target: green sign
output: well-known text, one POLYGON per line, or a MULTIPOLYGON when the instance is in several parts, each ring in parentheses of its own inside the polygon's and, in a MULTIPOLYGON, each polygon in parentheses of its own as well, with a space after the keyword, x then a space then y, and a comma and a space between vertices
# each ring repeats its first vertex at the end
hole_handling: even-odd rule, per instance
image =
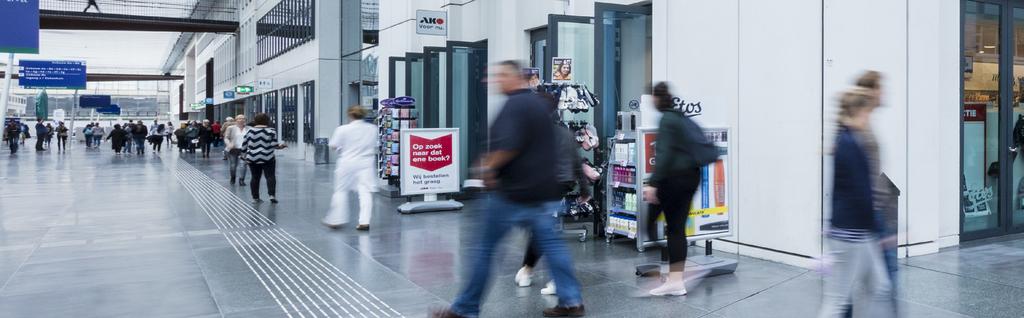
POLYGON ((201 110, 206 108, 204 107, 208 106, 204 103, 191 103, 190 106, 192 110, 201 110))
POLYGON ((254 90, 255 89, 251 86, 237 86, 235 90, 237 94, 249 94, 253 92, 254 90))

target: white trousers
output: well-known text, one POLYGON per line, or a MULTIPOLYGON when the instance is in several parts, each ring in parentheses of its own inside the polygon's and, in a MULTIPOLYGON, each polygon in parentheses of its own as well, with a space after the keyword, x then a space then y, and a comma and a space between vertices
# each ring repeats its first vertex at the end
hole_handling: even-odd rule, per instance
POLYGON ((370 224, 373 205, 372 189, 373 177, 372 169, 369 171, 360 171, 353 173, 353 171, 337 171, 335 174, 335 191, 332 197, 330 210, 322 222, 332 225, 339 225, 349 222, 349 213, 347 213, 350 191, 354 188, 358 196, 359 209, 358 224, 370 224))
POLYGON ((854 311, 854 317, 895 317, 895 306, 892 302, 892 287, 879 243, 874 240, 866 242, 849 242, 832 239, 828 239, 830 250, 834 257, 834 261, 830 277, 826 277, 823 292, 823 304, 819 317, 824 318, 838 318, 843 317, 846 310, 850 309, 851 300, 858 282, 867 286, 869 300, 860 303, 870 304, 854 311))

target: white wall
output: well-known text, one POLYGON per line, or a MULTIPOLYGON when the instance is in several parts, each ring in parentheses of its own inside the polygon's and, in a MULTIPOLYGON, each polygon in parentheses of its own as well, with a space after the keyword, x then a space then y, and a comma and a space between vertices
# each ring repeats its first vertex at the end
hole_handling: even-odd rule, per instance
POLYGON ((937 159, 939 163, 939 190, 941 194, 938 199, 939 234, 938 240, 940 248, 959 244, 960 224, 960 177, 959 173, 961 164, 960 141, 960 80, 962 76, 960 65, 961 48, 960 39, 960 0, 941 0, 939 16, 940 22, 937 31, 940 35, 939 44, 939 75, 942 79, 936 93, 940 97, 936 106, 939 110, 939 141, 937 145, 940 155, 937 159))

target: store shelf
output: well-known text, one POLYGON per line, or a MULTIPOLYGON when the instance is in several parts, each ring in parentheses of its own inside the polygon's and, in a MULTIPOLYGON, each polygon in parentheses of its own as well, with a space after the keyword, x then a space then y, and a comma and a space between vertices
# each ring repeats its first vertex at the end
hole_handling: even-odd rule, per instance
POLYGON ((633 233, 626 231, 616 229, 612 229, 611 233, 606 231, 606 233, 608 233, 625 236, 629 238, 634 238, 636 237, 636 233, 633 233))
POLYGON ((634 168, 638 166, 633 162, 625 161, 613 161, 612 164, 616 166, 628 167, 632 167, 634 168))
POLYGON ((632 190, 636 190, 636 186, 635 184, 627 183, 613 183, 612 186, 613 188, 628 189, 632 190))

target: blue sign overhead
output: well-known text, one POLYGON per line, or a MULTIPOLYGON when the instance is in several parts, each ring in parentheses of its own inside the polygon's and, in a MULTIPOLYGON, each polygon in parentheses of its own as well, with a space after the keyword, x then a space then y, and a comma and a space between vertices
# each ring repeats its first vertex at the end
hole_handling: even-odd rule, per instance
POLYGON ((0 34, 0 52, 37 54, 39 50, 39 0, 0 0, 0 30, 4 30, 0 34))
POLYGON ((96 112, 100 114, 116 115, 120 115, 121 111, 119 105, 110 105, 102 107, 96 108, 96 112))
POLYGON ((106 107, 111 105, 111 96, 107 95, 81 95, 79 98, 79 107, 84 108, 93 108, 106 107))
POLYGON ((224 91, 223 93, 223 97, 226 99, 234 99, 235 97, 235 91, 224 91))
POLYGON ((214 104, 214 99, 212 98, 207 98, 204 100, 205 104, 210 105, 214 104))
POLYGON ((76 89, 86 89, 86 63, 83 61, 55 61, 33 60, 19 60, 19 83, 22 87, 29 88, 53 88, 76 89))

